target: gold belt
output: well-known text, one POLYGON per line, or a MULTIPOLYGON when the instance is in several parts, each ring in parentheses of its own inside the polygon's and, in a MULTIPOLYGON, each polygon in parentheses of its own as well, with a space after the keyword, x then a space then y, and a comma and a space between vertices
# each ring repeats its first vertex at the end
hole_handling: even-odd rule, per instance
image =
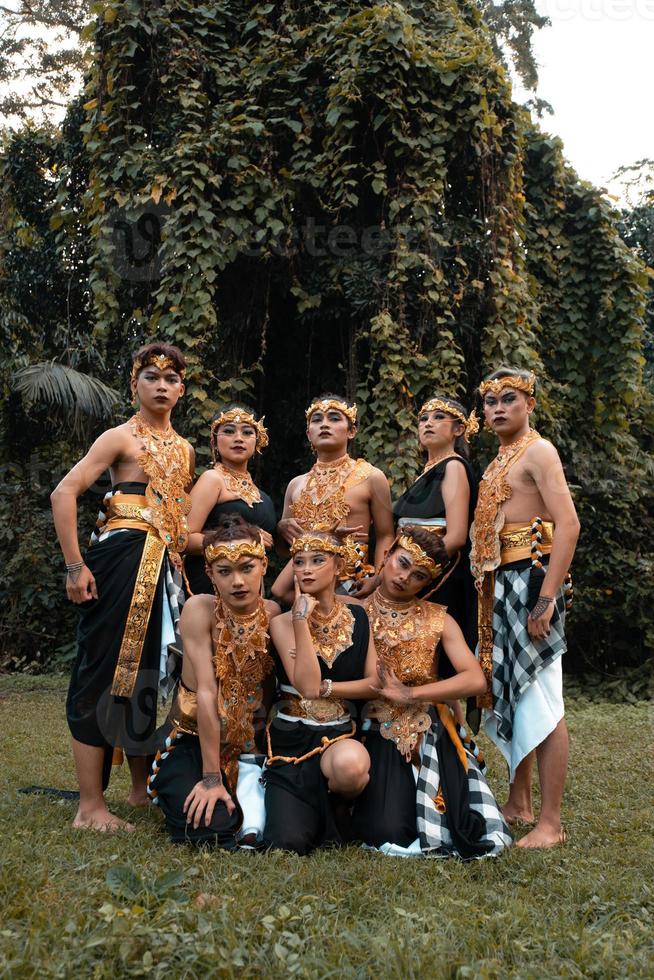
POLYGON ((142 516, 142 512, 148 505, 145 495, 131 494, 124 494, 119 492, 110 498, 107 510, 107 518, 102 530, 133 529, 148 531, 152 529, 152 525, 145 521, 142 516))
MULTIPOLYGON (((531 557, 532 537, 532 524, 527 525, 516 523, 506 523, 500 533, 500 565, 504 565, 531 557)), ((541 522, 541 539, 539 543, 539 549, 542 554, 551 554, 554 526, 553 522, 541 522)))
POLYGON ((337 699, 326 698, 312 699, 307 699, 291 693, 284 692, 284 699, 280 703, 281 712, 292 717, 301 718, 319 723, 331 722, 341 720, 348 720, 349 713, 344 703, 337 699))
POLYGON ((195 735, 199 735, 197 720, 197 696, 196 692, 190 690, 180 681, 178 685, 174 703, 170 712, 170 719, 173 725, 179 730, 187 734, 195 735))

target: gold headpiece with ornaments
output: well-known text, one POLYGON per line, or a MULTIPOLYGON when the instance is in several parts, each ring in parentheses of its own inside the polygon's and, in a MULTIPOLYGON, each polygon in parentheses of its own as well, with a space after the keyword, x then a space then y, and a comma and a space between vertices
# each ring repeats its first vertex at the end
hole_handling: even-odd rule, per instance
POLYGON ((250 540, 251 541, 227 542, 219 542, 208 545, 204 550, 205 560, 209 565, 219 560, 226 560, 232 563, 239 561, 244 557, 265 559, 265 549, 263 543, 250 540))
POLYGON ((407 534, 401 534, 398 539, 398 546, 409 552, 413 560, 413 563, 428 572, 432 579, 438 578, 442 570, 442 566, 436 563, 420 546, 412 537, 407 534))
POLYGON ((449 414, 459 421, 464 425, 464 440, 469 443, 471 437, 479 431, 479 422, 476 412, 473 410, 468 417, 461 411, 446 401, 438 398, 433 398, 424 403, 420 411, 419 415, 428 412, 439 410, 449 414))
POLYGON ((499 378, 482 382, 479 387, 479 394, 483 398, 488 391, 498 396, 506 387, 523 391, 532 397, 535 391, 536 377, 533 372, 529 372, 528 378, 513 375, 509 375, 499 378))
POLYGON ((337 399, 325 399, 321 400, 314 400, 307 409, 305 413, 307 424, 310 422, 311 416, 316 410, 325 413, 330 409, 335 410, 345 415, 348 419, 352 426, 356 426, 357 414, 357 405, 349 405, 345 402, 337 399))
POLYGON ((162 353, 159 354, 151 353, 142 358, 137 358, 133 363, 131 375, 132 380, 136 380, 140 371, 146 367, 153 366, 157 368, 161 371, 168 369, 172 369, 183 380, 185 376, 185 369, 177 367, 172 358, 162 353))
POLYGON ((214 421, 211 426, 211 432, 212 436, 219 427, 228 423, 245 424, 251 425, 256 431, 256 449, 258 453, 269 445, 269 439, 267 430, 263 424, 265 416, 258 420, 255 417, 252 413, 246 410, 237 408, 234 408, 227 411, 223 411, 214 421))
POLYGON ((315 534, 307 533, 295 538, 290 548, 291 555, 294 556, 301 552, 323 552, 335 555, 342 558, 345 552, 342 546, 326 537, 319 536, 315 534))

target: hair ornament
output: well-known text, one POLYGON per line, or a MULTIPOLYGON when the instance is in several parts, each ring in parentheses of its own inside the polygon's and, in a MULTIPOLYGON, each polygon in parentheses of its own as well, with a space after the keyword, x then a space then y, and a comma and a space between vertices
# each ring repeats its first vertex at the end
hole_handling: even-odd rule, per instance
POLYGON ((268 433, 264 423, 265 415, 258 421, 252 413, 244 409, 233 408, 222 412, 214 421, 211 426, 211 436, 213 441, 214 435, 217 429, 222 425, 233 423, 250 424, 256 431, 256 451, 260 452, 269 445, 269 440, 268 433))
POLYGON ((467 416, 457 408, 445 400, 438 398, 433 398, 424 403, 418 415, 428 412, 439 410, 449 414, 464 425, 464 438, 467 443, 479 430, 479 423, 476 411, 474 410, 467 416))
POLYGON ((291 555, 294 556, 302 552, 325 552, 340 557, 344 556, 344 547, 326 537, 319 536, 315 534, 306 533, 295 538, 290 548, 291 555))
POLYGON ((330 409, 338 411, 347 417, 352 426, 356 425, 357 415, 357 408, 356 404, 350 405, 343 401, 336 399, 325 399, 321 400, 314 400, 306 410, 305 415, 308 424, 313 413, 317 411, 325 413, 330 409))
POLYGON ((210 565, 219 560, 226 560, 232 563, 239 561, 245 557, 265 559, 265 549, 262 543, 251 540, 246 542, 242 541, 238 542, 219 542, 211 544, 204 550, 205 561, 210 565))
POLYGON ((149 366, 153 366, 162 371, 170 369, 179 375, 182 380, 185 378, 185 369, 178 368, 172 358, 162 353, 158 354, 151 353, 143 358, 138 358, 133 362, 131 376, 132 380, 136 380, 141 370, 149 366))
POLYGON ((436 578, 441 574, 442 566, 436 563, 420 546, 412 537, 407 534, 401 534, 397 542, 398 546, 409 552, 413 560, 413 563, 427 571, 432 579, 436 578))
POLYGON ((479 387, 479 394, 483 397, 490 392, 498 396, 505 388, 510 388, 520 390, 526 393, 530 396, 534 395, 536 380, 535 372, 529 372, 528 378, 510 375, 491 380, 483 381, 479 387))

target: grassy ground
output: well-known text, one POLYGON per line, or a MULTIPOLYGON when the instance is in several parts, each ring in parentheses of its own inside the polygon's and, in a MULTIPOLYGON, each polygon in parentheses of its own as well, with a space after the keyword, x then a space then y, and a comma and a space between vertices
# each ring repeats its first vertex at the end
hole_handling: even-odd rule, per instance
MULTIPOLYGON (((590 704, 580 700, 568 704, 573 756, 564 814, 571 839, 566 847, 542 853, 513 850, 498 861, 467 863, 389 859, 352 850, 302 859, 287 855, 201 853, 167 844, 156 809, 133 813, 124 803, 128 778, 123 770, 112 782, 108 796, 116 811, 138 824, 134 836, 105 836, 72 830, 73 802, 17 794, 17 788, 33 783, 74 788, 74 780, 64 715, 65 681, 56 678, 0 677, 0 721, 3 738, 0 808, 3 841, 0 934, 0 976, 163 977, 237 976, 522 978, 563 977, 652 977, 653 968, 652 890, 654 886, 651 815, 651 707, 644 703, 633 705, 590 704)), ((494 788, 502 800, 506 782, 500 756, 485 744, 494 788)))

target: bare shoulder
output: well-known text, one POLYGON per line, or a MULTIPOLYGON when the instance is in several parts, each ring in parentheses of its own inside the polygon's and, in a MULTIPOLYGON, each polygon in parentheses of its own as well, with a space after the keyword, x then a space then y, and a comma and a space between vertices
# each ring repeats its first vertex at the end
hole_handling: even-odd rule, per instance
POLYGON ((215 600, 213 596, 208 594, 196 594, 188 598, 183 605, 181 616, 182 623, 187 626, 191 626, 196 625, 200 626, 212 622, 215 600))
POLYGON ((221 489, 224 485, 223 477, 213 466, 203 472, 198 478, 196 482, 196 486, 201 486, 208 489, 213 487, 217 490, 221 489))
POLYGON ((271 619, 270 624, 271 634, 280 636, 292 629, 292 616, 290 611, 286 612, 281 612, 273 618, 271 619))
MULTIPOLYGON (((458 638, 462 638, 463 635, 461 629, 453 616, 446 612, 443 619, 443 631, 442 635, 445 640, 458 638)), ((447 609, 443 605, 442 609, 447 609)))
POLYGON ((109 465, 117 461, 132 450, 133 442, 133 434, 128 422, 108 429, 97 438, 89 449, 89 453, 102 454, 109 465))
POLYGON ((186 450, 188 454, 189 461, 191 468, 195 468, 196 457, 196 453, 194 447, 190 441, 186 439, 183 439, 184 444, 186 450))
POLYGON ((525 452, 524 457, 526 464, 535 463, 539 464, 560 462, 560 458, 558 452, 553 444, 548 440, 541 437, 530 445, 525 452))
POLYGON ((370 464, 371 468, 368 479, 375 487, 385 487, 389 486, 389 482, 387 476, 381 469, 370 464))
POLYGON ((287 487, 286 495, 291 498, 297 493, 298 493, 306 481, 310 473, 306 472, 298 475, 290 480, 287 487))
POLYGON ((274 600, 266 599, 264 602, 264 607, 270 621, 271 621, 281 615, 281 608, 279 604, 274 600))

